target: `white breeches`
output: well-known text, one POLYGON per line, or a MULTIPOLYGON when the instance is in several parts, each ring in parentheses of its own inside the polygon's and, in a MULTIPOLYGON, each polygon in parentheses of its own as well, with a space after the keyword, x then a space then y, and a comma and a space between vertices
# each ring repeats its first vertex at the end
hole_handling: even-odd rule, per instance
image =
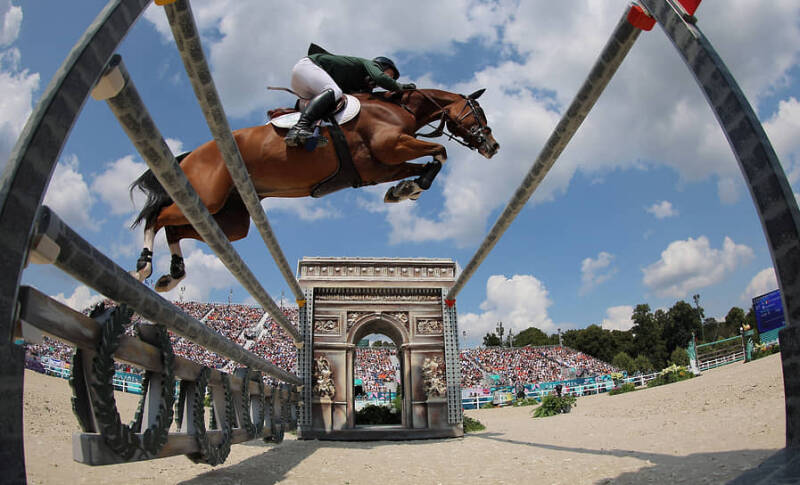
POLYGON ((312 62, 307 56, 298 61, 292 69, 291 82, 291 89, 303 98, 310 99, 328 89, 333 89, 337 101, 341 99, 343 93, 341 89, 329 74, 323 69, 312 62))

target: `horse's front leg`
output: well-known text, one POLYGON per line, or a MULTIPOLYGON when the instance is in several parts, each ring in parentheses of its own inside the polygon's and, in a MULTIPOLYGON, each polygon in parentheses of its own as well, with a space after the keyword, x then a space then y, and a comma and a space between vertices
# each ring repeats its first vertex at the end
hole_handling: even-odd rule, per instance
POLYGON ((184 279, 186 275, 184 262, 180 245, 180 239, 177 239, 171 230, 173 226, 169 226, 165 229, 167 233, 168 240, 171 256, 170 273, 161 276, 157 281, 154 288, 158 292, 166 292, 171 290, 177 286, 180 281, 184 279))
POLYGON ((406 199, 417 200, 423 191, 430 188, 434 179, 447 159, 446 150, 442 145, 417 139, 407 135, 401 135, 396 146, 396 156, 408 157, 404 159, 412 159, 427 155, 432 155, 434 160, 424 166, 419 177, 412 181, 405 180, 390 188, 384 198, 384 202, 391 203, 399 202, 406 199))

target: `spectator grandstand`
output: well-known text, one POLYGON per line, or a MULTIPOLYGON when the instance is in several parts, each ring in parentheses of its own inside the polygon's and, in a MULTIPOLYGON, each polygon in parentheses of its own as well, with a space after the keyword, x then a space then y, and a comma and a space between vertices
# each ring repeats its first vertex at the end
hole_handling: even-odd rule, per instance
MULTIPOLYGON (((560 346, 504 348, 494 347, 461 350, 462 387, 467 388, 491 385, 536 384, 550 382, 572 377, 587 377, 619 371, 610 365, 585 354, 560 346)), ((297 373, 296 350, 291 339, 279 325, 259 307, 237 304, 175 302, 183 311, 259 356, 292 373, 297 373)), ((364 394, 383 392, 397 381, 399 361, 395 347, 357 347, 354 373, 355 379, 360 379, 364 394)), ((231 372, 234 364, 229 360, 170 332, 170 336, 175 354, 207 366, 231 372)), ((42 363, 57 362, 69 363, 73 349, 57 340, 44 337, 43 344, 28 344, 28 358, 32 369, 37 361, 42 363)), ((283 311, 289 320, 296 323, 298 319, 298 309, 288 308, 283 311)), ((120 372, 136 374, 137 370, 120 364, 120 372)), ((140 321, 139 315, 133 315, 133 322, 140 321)), ((133 334, 133 324, 126 332, 133 334)))

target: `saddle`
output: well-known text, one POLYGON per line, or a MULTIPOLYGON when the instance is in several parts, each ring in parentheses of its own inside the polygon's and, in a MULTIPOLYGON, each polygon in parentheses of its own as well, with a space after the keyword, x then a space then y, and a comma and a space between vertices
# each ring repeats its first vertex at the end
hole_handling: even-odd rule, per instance
MULTIPOLYGON (((301 111, 310 100, 298 99, 294 108, 286 108, 288 107, 274 109, 267 112, 268 119, 267 123, 279 128, 290 128, 296 124, 299 119, 301 111)), ((360 111, 361 107, 360 101, 355 97, 349 94, 345 94, 332 115, 339 125, 345 124, 357 116, 360 111)), ((327 126, 331 124, 326 121, 322 126, 327 126)), ((286 89, 284 88, 271 88, 274 89, 286 89)))
MULTIPOLYGON (((360 111, 360 101, 353 96, 345 94, 333 114, 327 116, 320 121, 321 125, 328 127, 338 162, 337 169, 329 176, 317 184, 311 191, 311 197, 318 198, 346 187, 358 188, 364 184, 357 170, 354 165, 347 141, 339 125, 347 123, 356 117, 360 111)), ((268 111, 269 120, 266 124, 271 124, 277 128, 289 129, 300 119, 301 102, 306 100, 298 99, 295 108, 281 108, 268 111)), ((314 146, 308 149, 313 150, 314 146)))

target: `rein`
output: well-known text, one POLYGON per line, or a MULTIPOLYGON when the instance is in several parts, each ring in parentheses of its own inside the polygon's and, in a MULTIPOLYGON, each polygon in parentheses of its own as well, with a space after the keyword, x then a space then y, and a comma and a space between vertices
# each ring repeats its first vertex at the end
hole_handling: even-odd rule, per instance
MULTIPOLYGON (((478 147, 462 141, 454 135, 445 131, 446 127, 447 121, 452 121, 460 126, 462 121, 470 114, 473 114, 478 124, 477 130, 471 130, 469 135, 476 136, 482 136, 482 132, 486 129, 483 123, 477 115, 477 110, 474 104, 474 100, 467 98, 467 102, 462 110, 455 119, 451 118, 443 107, 438 102, 425 92, 420 90, 415 90, 420 94, 438 108, 441 113, 441 117, 439 119, 438 126, 434 127, 430 122, 425 125, 434 129, 428 133, 416 133, 414 137, 434 138, 445 135, 448 139, 475 151, 478 147), (465 113, 467 108, 471 109, 465 113)), ((407 111, 416 117, 416 115, 406 104, 401 102, 400 105, 407 111)))

